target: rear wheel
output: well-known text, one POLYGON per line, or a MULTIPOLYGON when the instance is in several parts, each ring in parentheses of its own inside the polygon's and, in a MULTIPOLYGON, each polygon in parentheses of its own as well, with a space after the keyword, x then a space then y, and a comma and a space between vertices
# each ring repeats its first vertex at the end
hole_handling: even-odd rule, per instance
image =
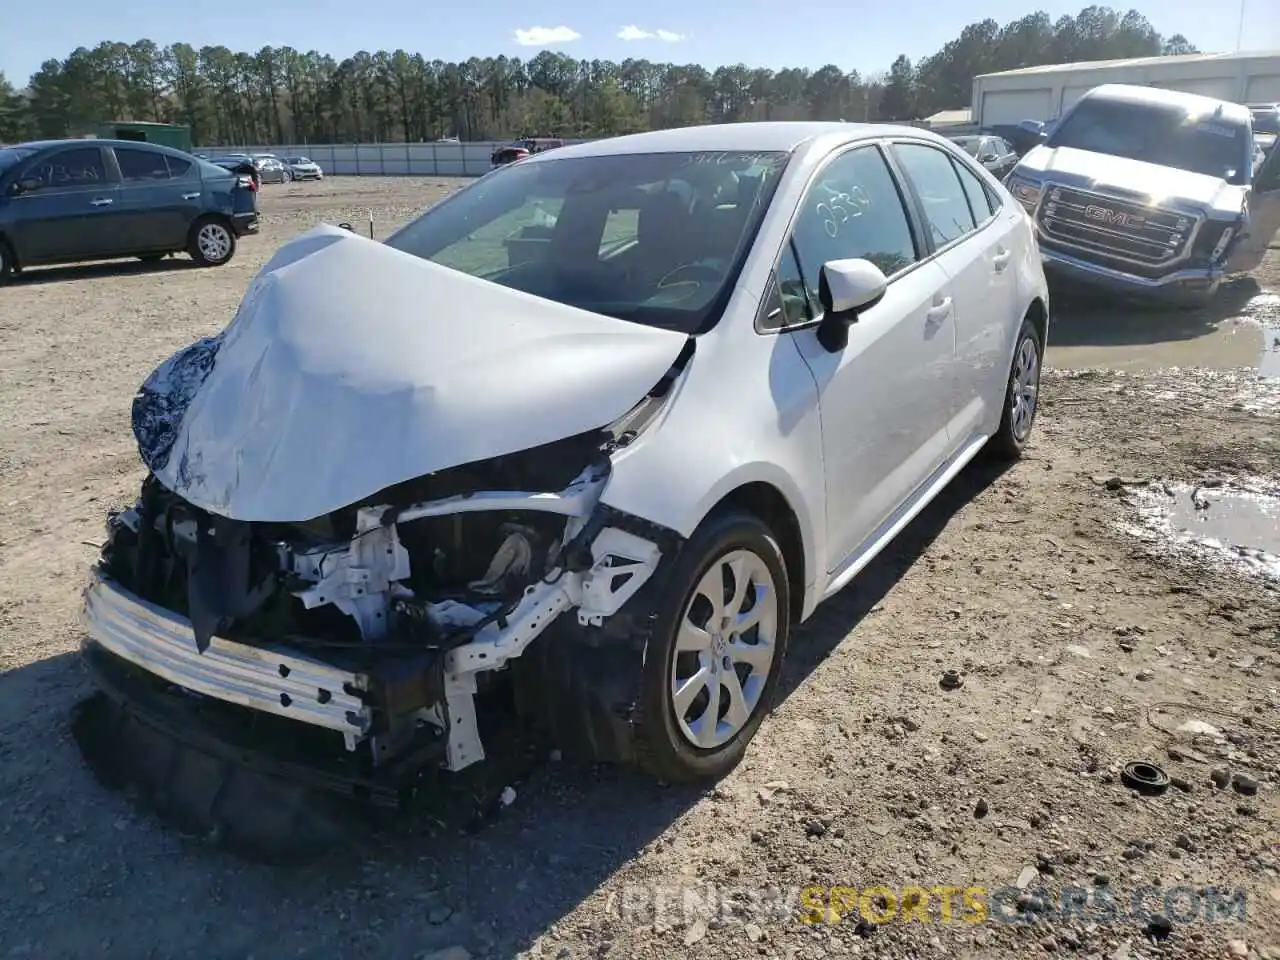
POLYGON ((4 285, 12 276, 14 272, 14 261, 6 242, 0 238, 0 285, 4 285))
POLYGON ((999 429, 990 441, 988 449, 1002 459, 1013 460, 1020 458, 1029 440, 1038 408, 1038 399, 1043 352, 1043 345, 1036 327, 1029 319, 1024 319, 1018 337, 1006 390, 1003 413, 999 429))
POLYGON ((220 266, 229 261, 235 252, 236 242, 234 233, 226 221, 215 217, 205 217, 196 221, 191 228, 187 250, 194 261, 201 266, 220 266))
POLYGON ((673 602, 661 613, 646 652, 639 709, 635 726, 637 755, 642 768, 668 783, 719 779, 738 763, 772 703, 789 637, 790 584, 779 545, 767 526, 751 513, 730 512, 709 519, 690 539, 677 559, 669 594, 673 602))

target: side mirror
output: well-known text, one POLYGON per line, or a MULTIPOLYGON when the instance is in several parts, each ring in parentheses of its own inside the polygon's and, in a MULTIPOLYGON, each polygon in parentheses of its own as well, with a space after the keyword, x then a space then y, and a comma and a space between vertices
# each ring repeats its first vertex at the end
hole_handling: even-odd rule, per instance
POLYGON ((817 331, 818 340, 825 349, 833 353, 843 349, 848 343, 848 326, 857 321, 858 312, 872 307, 883 298, 887 287, 887 278, 878 266, 865 259, 832 260, 824 264, 819 275, 819 299, 825 313, 817 331))
POLYGON ((997 155, 993 153, 987 152, 979 155, 977 159, 981 163, 986 163, 993 162, 998 159, 997 155))

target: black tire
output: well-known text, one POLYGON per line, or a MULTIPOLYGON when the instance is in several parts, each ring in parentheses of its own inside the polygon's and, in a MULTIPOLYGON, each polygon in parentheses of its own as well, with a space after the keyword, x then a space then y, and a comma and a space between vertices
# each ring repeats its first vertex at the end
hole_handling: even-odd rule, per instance
MULTIPOLYGON (((767 525, 751 513, 732 511, 709 517, 687 542, 677 558, 668 583, 671 602, 660 613, 645 653, 639 701, 634 719, 636 762, 649 774, 666 783, 692 783, 722 778, 735 767, 772 704, 789 641, 791 589, 781 549, 767 525), (719 561, 736 550, 746 550, 761 560, 773 579, 777 608, 773 655, 767 677, 746 723, 726 741, 709 749, 694 746, 683 731, 673 703, 672 678, 677 634, 702 577, 719 561)), ((725 688, 718 687, 721 699, 725 688)))
POLYGON ((1043 343, 1035 324, 1025 318, 1018 335, 1008 378, 1000 426, 988 443, 988 451, 999 459, 1010 461, 1020 459, 1031 436, 1038 407, 1040 376, 1043 366, 1043 343), (1019 379, 1020 361, 1025 362, 1025 352, 1028 348, 1034 352, 1034 378, 1035 394, 1031 406, 1029 422, 1015 426, 1015 389, 1019 379))
POLYGON ((225 219, 215 216, 204 216, 194 222, 190 231, 188 241, 188 253, 199 266, 205 267, 220 266, 230 261, 234 255, 236 247, 236 236, 231 226, 225 219))
POLYGON ((13 276, 15 267, 13 255, 6 241, 0 238, 0 286, 6 284, 13 276))

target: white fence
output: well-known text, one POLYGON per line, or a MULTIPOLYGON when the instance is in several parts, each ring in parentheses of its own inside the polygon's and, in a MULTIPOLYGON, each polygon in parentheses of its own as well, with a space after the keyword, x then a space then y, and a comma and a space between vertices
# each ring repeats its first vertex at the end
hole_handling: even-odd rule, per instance
MULTIPOLYGON (((358 144, 327 144, 259 146, 203 146, 195 148, 195 152, 213 157, 221 153, 270 153, 278 157, 305 156, 319 164, 326 175, 391 176, 479 176, 491 168, 490 157, 494 150, 511 141, 358 144)), ((565 144, 585 142, 580 140, 564 140, 565 144)))

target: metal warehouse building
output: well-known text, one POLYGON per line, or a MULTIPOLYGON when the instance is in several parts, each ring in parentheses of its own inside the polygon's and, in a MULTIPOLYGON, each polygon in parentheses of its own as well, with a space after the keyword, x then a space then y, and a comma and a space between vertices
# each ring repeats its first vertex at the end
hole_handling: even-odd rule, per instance
POLYGON ((1059 116, 1088 90, 1103 83, 1139 84, 1194 93, 1241 103, 1280 102, 1280 50, 1268 53, 1196 54, 1037 66, 978 76, 973 80, 972 115, 975 122, 986 128, 996 124, 1016 124, 1024 120, 1049 120, 1059 116))

